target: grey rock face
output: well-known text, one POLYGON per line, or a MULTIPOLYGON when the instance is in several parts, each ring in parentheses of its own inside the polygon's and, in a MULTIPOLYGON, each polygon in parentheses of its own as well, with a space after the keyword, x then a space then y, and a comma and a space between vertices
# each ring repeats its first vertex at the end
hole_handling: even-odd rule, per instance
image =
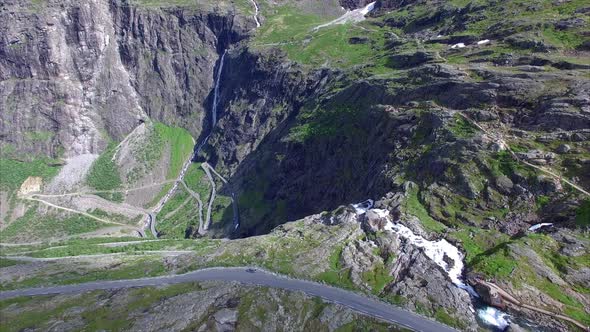
POLYGON ((103 133, 117 139, 121 138, 146 117, 139 104, 138 96, 130 84, 129 76, 120 60, 115 29, 107 1, 94 0, 81 3, 69 2, 62 6, 49 1, 42 10, 25 12, 17 9, 28 6, 20 1, 10 1, 5 5, 10 9, 0 12, 0 28, 3 32, 0 44, 0 108, 8 110, 0 125, 3 145, 11 144, 18 152, 57 155, 60 146, 64 148, 66 157, 87 153, 97 153, 103 149, 108 139, 103 133), (38 143, 25 139, 32 133, 44 133, 38 143))
POLYGON ((503 193, 507 195, 509 195, 511 192, 514 186, 512 181, 507 177, 503 175, 496 179, 496 185, 499 190, 503 193))
POLYGON ((117 32, 121 60, 129 72, 132 85, 141 97, 141 104, 145 111, 152 118, 167 123, 181 126, 188 129, 197 137, 203 129, 209 129, 208 110, 211 104, 214 72, 221 53, 231 44, 237 42, 246 36, 249 22, 231 12, 227 13, 208 12, 197 8, 174 8, 154 10, 123 5, 119 0, 111 5, 114 24, 119 27, 117 32))
POLYGON ((148 117, 171 124, 184 126, 197 136, 201 132, 213 80, 213 70, 221 52, 230 44, 244 38, 249 22, 230 13, 214 14, 196 9, 162 9, 130 6, 119 1, 95 0, 80 3, 75 1, 47 1, 40 4, 41 8, 26 10, 31 5, 23 0, 11 0, 2 5, 7 9, 0 12, 0 108, 6 111, 0 121, 0 145, 13 147, 17 152, 53 156, 72 157, 76 155, 101 152, 110 139, 120 140, 142 121, 148 117))
POLYGON ((564 154, 569 152, 571 149, 571 147, 567 144, 561 144, 561 145, 557 147, 556 152, 560 154, 564 154))
POLYGON ((471 301, 467 292, 458 288, 449 281, 445 273, 438 268, 438 266, 427 257, 417 248, 410 246, 406 246, 399 258, 394 269, 394 275, 396 282, 391 284, 386 290, 387 294, 400 296, 406 300, 402 305, 410 310, 425 309, 434 312, 441 307, 452 312, 455 307, 455 314, 460 319, 460 323, 465 325, 468 331, 474 330, 477 325, 475 319, 470 310, 471 305, 471 301))

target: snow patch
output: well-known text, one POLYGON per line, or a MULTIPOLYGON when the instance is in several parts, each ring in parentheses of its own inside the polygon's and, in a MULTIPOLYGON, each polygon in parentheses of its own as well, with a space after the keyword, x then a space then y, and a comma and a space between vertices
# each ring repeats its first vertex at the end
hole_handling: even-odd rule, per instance
POLYGON ((529 231, 535 231, 544 227, 548 227, 553 226, 553 223, 538 223, 540 224, 536 224, 528 228, 529 231))
POLYGON ((483 40, 479 41, 478 40, 477 45, 483 45, 487 44, 491 42, 489 39, 485 39, 483 40))
POLYGON ((359 22, 364 20, 366 15, 372 11, 375 7, 376 2, 372 2, 364 7, 350 11, 348 11, 340 17, 334 20, 324 24, 315 27, 312 31, 316 31, 322 28, 334 25, 344 24, 350 22, 359 22))
POLYGON ((453 45, 452 44, 451 49, 465 48, 467 46, 463 43, 458 43, 453 45))

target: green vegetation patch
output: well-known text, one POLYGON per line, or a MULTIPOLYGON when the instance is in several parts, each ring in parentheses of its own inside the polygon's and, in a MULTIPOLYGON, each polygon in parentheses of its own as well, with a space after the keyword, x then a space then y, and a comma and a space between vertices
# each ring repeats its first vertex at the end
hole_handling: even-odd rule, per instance
POLYGON ((162 238, 171 238, 180 239, 190 237, 192 233, 194 233, 198 227, 199 223, 198 203, 193 199, 189 195, 184 188, 179 188, 159 213, 157 219, 157 229, 162 238), (188 199, 190 200, 186 203, 184 202, 188 199))
POLYGON ((210 192, 211 191, 210 182, 204 171, 199 164, 192 163, 189 167, 185 175, 184 180, 188 187, 195 192, 198 193, 202 201, 205 202, 209 200, 210 192))
POLYGON ((85 255, 116 254, 114 253, 134 254, 149 253, 149 251, 174 250, 186 250, 198 252, 204 252, 210 249, 215 248, 219 245, 219 240, 200 239, 198 240, 169 240, 147 241, 142 241, 112 246, 101 244, 77 244, 62 246, 58 246, 36 251, 30 254, 31 257, 44 258, 61 257, 85 255))
POLYGON ((507 243, 503 243, 474 257, 470 262, 470 267, 479 272, 491 277, 496 277, 505 278, 509 276, 517 266, 517 263, 512 255, 507 243))
POLYGON ((585 39, 580 31, 557 30, 553 27, 549 27, 542 30, 543 38, 549 43, 559 48, 570 50, 576 49, 578 47, 583 44, 585 40, 589 40, 587 38, 585 39))
MULTIPOLYGON (((187 161, 192 155, 194 147, 194 141, 189 132, 182 128, 167 126, 161 123, 155 123, 154 126, 158 135, 164 143, 170 147, 169 165, 167 173, 167 180, 173 180, 177 179, 183 167, 187 161)), ((164 185, 160 191, 148 205, 153 206, 158 203, 161 198, 165 196, 172 187, 172 182, 164 185)))
POLYGON ((455 318, 451 315, 444 309, 443 308, 439 308, 435 311, 434 316, 434 318, 438 321, 450 326, 458 328, 460 330, 464 330, 468 325, 464 322, 455 318))
POLYGON ((364 272, 362 276, 363 281, 369 285, 373 293, 377 295, 381 293, 385 287, 394 279, 390 274, 388 268, 387 270, 383 264, 377 264, 373 270, 364 272))
MULTIPOLYGON (((344 246, 336 247, 330 256, 329 261, 329 269, 317 275, 315 279, 325 282, 329 284, 334 285, 345 288, 351 289, 355 289, 356 287, 350 278, 350 269, 343 269, 341 262, 341 257, 344 246)), ((370 278, 374 280, 376 278, 370 278)))
POLYGON ((496 153, 490 158, 487 159, 487 164, 490 168, 492 175, 496 177, 503 175, 510 177, 516 173, 520 174, 526 177, 534 177, 536 173, 529 168, 520 163, 511 155, 509 151, 504 150, 496 153))
POLYGON ((77 270, 65 272, 61 271, 49 271, 45 274, 36 275, 19 281, 0 285, 0 290, 4 290, 44 286, 55 285, 59 285, 76 284, 93 281, 106 280, 110 280, 133 279, 163 275, 168 272, 161 259, 159 259, 162 256, 156 256, 158 259, 145 255, 140 258, 131 257, 119 263, 122 263, 107 269, 87 269, 82 266, 77 270))
POLYGON ((101 191, 116 190, 121 186, 122 182, 118 167, 112 159, 116 151, 116 143, 112 142, 107 148, 92 165, 87 177, 87 182, 89 186, 97 190, 101 191))
POLYGON ((45 182, 46 182, 55 176, 59 171, 58 161, 51 159, 37 159, 30 161, 21 161, 4 158, 0 158, 0 189, 5 190, 13 190, 18 189, 27 178, 31 176, 38 176, 43 178, 45 182))
POLYGON ((449 129, 456 137, 463 138, 470 138, 474 136, 474 135, 480 130, 467 120, 461 116, 455 115, 452 121, 451 125, 449 129))
POLYGON ((21 262, 6 258, 1 258, 0 261, 0 268, 2 268, 16 265, 21 264, 19 263, 21 262))
POLYGON ((590 227, 590 200, 586 200, 581 203, 580 207, 576 210, 576 223, 578 226, 585 227, 590 227))
POLYGON ((290 129, 289 135, 284 139, 289 142, 297 142, 301 143, 309 141, 316 138, 321 138, 341 136, 353 137, 358 140, 367 135, 366 129, 362 124, 362 120, 367 117, 367 112, 349 107, 335 105, 331 107, 315 109, 316 110, 304 110, 298 117, 298 124, 290 129))
POLYGON ((279 6, 265 13, 266 20, 262 27, 258 30, 252 42, 253 46, 258 48, 267 47, 279 47, 285 51, 291 60, 314 67, 323 66, 346 68, 357 65, 366 64, 372 67, 383 67, 386 61, 383 50, 385 29, 363 23, 355 23, 332 25, 315 30, 314 28, 331 20, 329 18, 307 13, 297 8, 289 6, 279 6), (350 42, 351 38, 359 42, 350 42))
POLYGON ((509 241, 509 236, 494 230, 486 230, 475 227, 462 226, 460 230, 450 233, 450 237, 459 240, 463 249, 466 253, 465 262, 469 265, 475 257, 505 242, 509 241))
POLYGON ((2 240, 8 242, 17 239, 21 239, 25 238, 29 240, 72 235, 90 232, 105 226, 105 224, 91 218, 77 214, 63 215, 46 214, 40 215, 37 211, 37 204, 27 210, 24 216, 15 220, 0 232, 0 236, 2 240))
POLYGON ((137 163, 135 167, 129 171, 126 177, 129 184, 134 183, 154 168, 154 167, 161 158, 165 147, 165 142, 159 131, 153 126, 149 126, 147 134, 145 138, 142 137, 142 142, 132 141, 132 153, 137 163))
POLYGON ((420 201, 419 196, 419 189, 416 187, 412 187, 407 193, 406 199, 403 204, 403 207, 406 213, 410 214, 418 218, 425 229, 430 230, 428 231, 439 233, 444 231, 447 227, 443 224, 435 220, 430 216, 428 212, 424 206, 420 201))
POLYGON ((1 331, 22 331, 32 329, 49 330, 56 320, 68 321, 79 318, 83 320, 84 330, 91 331, 115 331, 128 330, 134 322, 132 313, 142 312, 159 303, 175 296, 201 290, 203 288, 197 283, 188 283, 159 287, 147 287, 123 291, 127 294, 124 304, 114 300, 109 295, 108 291, 96 291, 81 295, 75 295, 65 298, 44 296, 38 297, 19 298, 0 301, 0 310, 3 310, 1 331), (15 304, 20 308, 16 312, 5 309, 15 304))
POLYGON ((160 123, 156 123, 155 126, 157 132, 164 141, 171 147, 170 156, 170 163, 167 175, 167 179, 175 179, 179 174, 183 166, 187 160, 192 154, 194 146, 194 142, 192 137, 189 132, 182 128, 178 127, 171 127, 160 123))

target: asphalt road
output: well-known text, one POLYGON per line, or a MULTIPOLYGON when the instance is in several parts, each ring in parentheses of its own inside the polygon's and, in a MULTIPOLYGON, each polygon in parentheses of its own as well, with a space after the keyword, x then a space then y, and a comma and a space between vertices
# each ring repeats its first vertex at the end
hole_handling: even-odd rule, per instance
POLYGON ((409 328, 416 331, 431 331, 444 332, 457 331, 452 328, 427 318, 362 295, 341 289, 309 281, 293 279, 259 270, 252 273, 246 268, 212 268, 195 271, 185 274, 141 279, 91 282, 82 284, 24 289, 0 292, 0 300, 23 296, 76 293, 88 291, 174 284, 197 281, 235 281, 247 284, 263 286, 303 292, 310 295, 320 297, 330 302, 342 305, 360 313, 377 318, 409 328))

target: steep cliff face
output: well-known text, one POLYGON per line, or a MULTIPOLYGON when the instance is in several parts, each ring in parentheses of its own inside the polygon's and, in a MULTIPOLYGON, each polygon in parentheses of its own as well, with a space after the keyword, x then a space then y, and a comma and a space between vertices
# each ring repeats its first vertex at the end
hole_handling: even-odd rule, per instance
POLYGON ((256 151, 260 144, 282 128, 298 112, 302 105, 322 93, 328 84, 338 79, 338 73, 327 69, 309 72, 305 72, 302 67, 288 60, 283 53, 273 50, 266 52, 260 52, 241 46, 229 52, 221 77, 219 114, 220 120, 209 141, 209 160, 217 164, 226 172, 235 174, 237 168, 252 152, 256 151))
POLYGON ((120 27, 116 33, 122 62, 129 72, 131 85, 142 97, 140 103, 144 111, 153 119, 188 128, 197 138, 204 124, 209 125, 205 118, 210 107, 215 68, 220 56, 229 45, 237 42, 246 37, 252 22, 233 12, 210 12, 197 8, 176 7, 153 10, 140 7, 127 6, 122 1, 111 1, 111 8, 116 26, 120 27))
POLYGON ((36 3, 21 0, 5 2, 1 11, 0 74, 0 107, 5 111, 0 121, 0 137, 5 151, 14 151, 18 154, 44 155, 52 157, 71 157, 81 154, 102 152, 109 140, 122 140, 131 130, 148 117, 171 124, 182 125, 197 135, 201 132, 213 80, 213 69, 221 51, 230 44, 244 38, 252 22, 238 18, 230 11, 211 12, 195 8, 162 9, 129 5, 120 1, 97 1, 75 2, 51 1, 36 3))
POLYGON ((97 153, 103 149, 110 137, 120 139, 134 127, 145 115, 140 106, 137 94, 130 84, 129 77, 120 60, 115 30, 108 4, 103 1, 90 1, 82 3, 45 2, 37 5, 21 1, 9 1, 1 13, 2 39, 0 47, 0 105, 5 111, 1 119, 2 145, 6 148, 11 145, 16 151, 57 157, 63 149, 65 157, 88 153, 97 153))

